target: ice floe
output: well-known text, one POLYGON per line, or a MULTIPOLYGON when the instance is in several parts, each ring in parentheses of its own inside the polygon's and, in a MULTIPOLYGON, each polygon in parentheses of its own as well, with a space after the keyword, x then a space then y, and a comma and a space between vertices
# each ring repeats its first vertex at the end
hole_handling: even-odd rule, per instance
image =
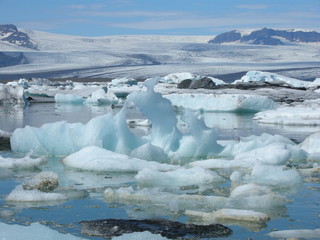
POLYGON ((310 135, 299 145, 301 148, 302 149, 309 153, 309 159, 312 160, 320 160, 320 132, 317 132, 310 135))
POLYGON ((26 101, 24 93, 24 89, 22 86, 18 85, 2 84, 0 82, 0 104, 26 104, 26 101))
POLYGON ((216 173, 212 171, 198 167, 192 168, 177 168, 179 169, 163 172, 153 169, 145 168, 138 172, 135 178, 140 185, 145 186, 159 186, 172 188, 176 187, 189 186, 195 185, 199 186, 211 184, 220 184, 226 181, 216 173))
POLYGON ((77 104, 81 104, 85 101, 84 100, 81 96, 70 94, 65 94, 57 93, 54 98, 55 98, 55 102, 58 103, 64 103, 77 104))
POLYGON ((281 230, 272 232, 268 234, 269 236, 273 238, 286 239, 319 239, 320 233, 320 229, 318 228, 316 229, 301 229, 285 230, 281 230))
POLYGON ((224 112, 231 111, 251 111, 256 112, 268 109, 273 109, 277 107, 276 103, 268 97, 255 95, 235 94, 214 94, 210 93, 206 94, 200 93, 184 93, 180 94, 174 94, 164 95, 164 97, 170 100, 173 105, 177 106, 191 109, 195 110, 216 111, 220 111, 224 112))
POLYGON ((234 85, 240 82, 261 82, 276 83, 280 85, 285 85, 297 88, 307 88, 312 87, 318 85, 318 81, 313 82, 315 83, 310 82, 282 76, 278 74, 266 72, 256 71, 249 71, 248 73, 239 80, 234 81, 234 85))
POLYGON ((66 165, 72 167, 84 170, 95 171, 123 172, 136 172, 140 171, 145 168, 149 168, 162 171, 167 171, 172 170, 178 168, 175 165, 163 164, 153 161, 149 161, 130 157, 126 155, 117 153, 101 148, 94 146, 90 146, 82 149, 81 150, 66 157, 63 161, 66 165))
POLYGON ((29 157, 32 155, 32 152, 30 152, 23 157, 21 158, 16 158, 2 157, 0 154, 0 168, 16 169, 20 169, 33 168, 43 163, 44 161, 43 157, 33 158, 29 157))

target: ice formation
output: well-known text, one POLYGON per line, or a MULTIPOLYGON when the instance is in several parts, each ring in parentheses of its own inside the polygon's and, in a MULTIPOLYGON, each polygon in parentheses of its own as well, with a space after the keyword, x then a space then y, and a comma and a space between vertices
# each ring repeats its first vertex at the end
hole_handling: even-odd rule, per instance
POLYGON ((137 172, 145 168, 149 168, 162 171, 167 171, 172 170, 178 168, 175 165, 163 164, 153 161, 149 161, 130 157, 126 155, 117 153, 101 148, 94 146, 90 146, 82 149, 81 150, 66 157, 63 161, 68 166, 84 170, 95 171, 123 172, 137 172))
POLYGON ((13 151, 20 152, 26 152, 32 149, 36 154, 55 155, 68 155, 77 151, 85 147, 95 145, 116 152, 128 154, 135 149, 149 142, 153 145, 161 148, 167 154, 171 157, 179 158, 180 157, 205 157, 220 151, 222 147, 216 143, 217 134, 216 130, 207 128, 203 121, 196 118, 194 114, 189 112, 185 115, 183 121, 188 125, 188 131, 184 135, 177 127, 177 118, 175 113, 169 100, 163 98, 161 94, 154 92, 154 87, 157 83, 159 79, 150 79, 144 83, 147 88, 147 91, 134 92, 128 96, 125 104, 121 111, 114 116, 110 114, 97 117, 90 120, 87 124, 59 122, 46 124, 39 128, 30 127, 28 126, 22 129, 16 129, 13 133, 11 139, 11 146, 13 151), (137 136, 131 132, 127 125, 126 118, 126 109, 129 104, 133 104, 152 122, 152 130, 150 135, 142 138, 137 136), (163 116, 166 116, 166 122, 163 121, 163 116))
POLYGON ((64 103, 77 104, 81 104, 85 101, 84 100, 81 96, 70 94, 65 94, 57 93, 54 98, 55 98, 55 102, 58 103, 64 103))
POLYGON ((200 79, 201 77, 191 73, 187 72, 182 72, 178 73, 172 73, 165 76, 160 79, 160 82, 171 83, 180 83, 182 81, 187 79, 196 80, 200 79))
POLYGON ((0 156, 0 168, 17 169, 33 168, 37 166, 38 166, 44 162, 44 160, 42 157, 36 158, 31 158, 32 152, 29 153, 25 155, 27 156, 20 158, 11 158, 7 157, 5 158, 0 156))
POLYGON ((239 80, 234 81, 234 85, 240 82, 266 82, 270 83, 283 84, 287 85, 291 87, 300 88, 307 88, 315 86, 317 84, 316 80, 314 83, 300 80, 283 76, 273 73, 257 71, 249 71, 248 73, 239 80))
POLYGON ((6 201, 11 202, 39 202, 52 202, 63 201, 67 200, 67 198, 64 194, 60 193, 49 192, 45 192, 38 190, 25 190, 22 185, 18 185, 15 189, 12 190, 10 194, 6 197, 6 201))
POLYGON ((191 109, 195 110, 216 111, 220 111, 224 112, 229 111, 250 111, 257 112, 263 110, 269 109, 273 109, 277 107, 276 103, 268 97, 255 95, 233 94, 225 94, 221 95, 215 94, 191 93, 183 93, 181 94, 173 94, 165 95, 164 97, 170 100, 173 105, 177 106, 191 109))
POLYGON ((33 223, 29 226, 25 226, 8 224, 2 223, 0 221, 0 239, 5 240, 20 240, 33 239, 37 239, 41 238, 43 240, 78 240, 82 239, 83 240, 84 238, 77 237, 70 234, 62 234, 39 223, 33 223))
POLYGON ((11 137, 12 133, 10 132, 4 131, 0 129, 0 137, 9 138, 11 137))
POLYGON ((318 229, 304 229, 286 230, 281 230, 272 232, 268 234, 269 236, 273 238, 286 239, 319 239, 320 233, 320 228, 316 228, 318 229))
POLYGON ((18 85, 2 84, 0 82, 0 104, 26 104, 27 102, 25 98, 24 92, 24 88, 23 87, 18 85))
POLYGON ((239 221, 252 222, 256 224, 261 224, 265 223, 270 219, 268 215, 260 212, 258 212, 251 210, 229 209, 224 208, 210 213, 188 210, 184 213, 190 217, 199 217, 203 218, 208 222, 222 222, 222 223, 226 221, 239 221))
POLYGON ((316 132, 308 136, 299 146, 309 154, 309 157, 307 157, 311 160, 320 160, 320 132, 316 132))
POLYGON ((107 105, 115 104, 119 101, 115 94, 111 91, 110 90, 106 93, 105 94, 105 90, 101 88, 93 92, 85 101, 85 103, 96 105, 109 104, 107 105))
POLYGON ((192 168, 181 168, 174 170, 163 172, 158 171, 153 169, 145 168, 138 172, 135 178, 140 185, 145 186, 159 186, 172 188, 175 187, 190 186, 195 185, 199 186, 211 184, 216 184, 225 182, 225 180, 216 173, 212 171, 198 167, 192 168))

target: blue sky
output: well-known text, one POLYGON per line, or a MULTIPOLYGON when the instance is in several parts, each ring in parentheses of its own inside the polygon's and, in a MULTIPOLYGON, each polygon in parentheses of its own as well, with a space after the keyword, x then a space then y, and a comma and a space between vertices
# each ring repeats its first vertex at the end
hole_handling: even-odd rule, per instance
POLYGON ((235 29, 251 29, 265 27, 287 29, 296 28, 320 31, 320 0, 0 0, 1 24, 12 23, 22 28, 64 34, 87 36, 126 35, 138 35, 153 34, 168 35, 214 35, 235 29))

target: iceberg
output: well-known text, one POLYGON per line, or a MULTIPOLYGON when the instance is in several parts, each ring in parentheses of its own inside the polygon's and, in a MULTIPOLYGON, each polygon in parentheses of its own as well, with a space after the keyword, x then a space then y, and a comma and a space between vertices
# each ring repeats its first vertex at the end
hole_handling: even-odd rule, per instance
POLYGON ((84 100, 81 96, 70 94, 65 94, 57 93, 54 98, 55 98, 55 102, 58 103, 64 103, 77 104, 81 104, 85 101, 84 100))
POLYGON ((286 239, 319 239, 320 233, 320 228, 316 228, 318 229, 304 229, 286 230, 281 230, 272 232, 268 234, 269 236, 273 238, 286 239))
POLYGON ((5 158, 0 156, 0 168, 15 169, 22 169, 33 168, 38 166, 44 162, 44 160, 42 157, 36 158, 31 158, 32 152, 29 153, 25 155, 27 156, 20 158, 11 158, 7 157, 5 158))
POLYGON ((236 84, 242 82, 260 82, 275 83, 297 88, 308 88, 314 86, 316 82, 314 83, 300 80, 283 76, 278 74, 266 72, 256 71, 249 71, 239 80, 234 81, 233 83, 236 84))
POLYGON ((106 93, 105 94, 105 90, 101 88, 93 92, 85 101, 85 103, 90 104, 96 105, 100 105, 104 104, 109 105, 118 103, 118 97, 111 91, 110 90, 106 93))
POLYGON ((133 92, 128 97, 123 107, 115 116, 108 114, 91 119, 88 123, 84 124, 78 123, 68 123, 64 121, 60 122, 46 124, 38 128, 27 126, 24 128, 15 129, 10 140, 12 149, 14 152, 28 152, 31 148, 35 154, 52 155, 61 155, 66 156, 78 151, 87 146, 98 146, 112 151, 129 155, 133 150, 147 143, 151 144, 162 149, 166 154, 172 158, 187 157, 205 157, 221 151, 222 147, 216 143, 217 131, 206 127, 204 122, 196 117, 193 113, 187 113, 184 120, 188 127, 188 132, 184 134, 178 129, 177 124, 178 120, 169 100, 163 98, 161 94, 154 91, 154 86, 158 83, 158 79, 151 79, 143 83, 147 87, 146 91, 133 92), (151 134, 140 138, 131 132, 126 121, 126 113, 127 107, 131 104, 135 105, 152 124, 151 134), (163 121, 163 116, 166 116, 166 122, 163 121))
POLYGON ((157 162, 144 160, 130 157, 126 155, 117 153, 101 148, 94 146, 90 146, 84 148, 79 151, 68 156, 63 160, 64 164, 71 167, 84 170, 95 171, 121 172, 136 172, 140 171, 145 168, 149 168, 161 171, 167 171, 176 169, 178 166, 167 164, 162 164, 157 162))
POLYGON ((267 97, 263 96, 256 95, 236 94, 214 94, 210 93, 206 94, 202 93, 182 93, 180 94, 172 94, 164 95, 165 98, 169 99, 174 106, 192 109, 193 110, 215 111, 228 112, 244 112, 242 111, 257 112, 269 109, 274 109, 278 106, 273 100, 267 97))
POLYGON ((299 145, 301 149, 302 149, 309 153, 310 154, 315 155, 319 155, 320 157, 320 132, 317 132, 310 135, 299 145))
POLYGON ((220 184, 226 181, 216 173, 212 171, 198 167, 193 168, 179 168, 174 170, 163 172, 158 171, 153 169, 145 168, 138 172, 138 173, 135 177, 139 185, 146 186, 151 187, 149 186, 165 187, 170 188, 191 186, 195 185, 200 186, 212 184, 220 184))
POLYGON ((34 177, 32 179, 28 180, 22 184, 24 190, 38 190, 44 192, 48 192, 52 191, 57 188, 59 184, 58 179, 58 175, 52 172, 46 171, 44 171, 38 174, 34 177))
POLYGON ((18 85, 2 84, 0 82, 0 104, 27 104, 27 99, 26 101, 24 93, 24 89, 23 87, 18 85))
MULTIPOLYGON (((25 190, 22 185, 18 185, 15 189, 12 190, 10 194, 6 197, 6 201, 16 203, 21 203, 25 202, 29 203, 36 202, 34 203, 45 202, 62 202, 67 200, 67 198, 64 194, 60 193, 45 192, 38 190, 25 190)), ((47 203, 42 203, 45 204, 47 203)))

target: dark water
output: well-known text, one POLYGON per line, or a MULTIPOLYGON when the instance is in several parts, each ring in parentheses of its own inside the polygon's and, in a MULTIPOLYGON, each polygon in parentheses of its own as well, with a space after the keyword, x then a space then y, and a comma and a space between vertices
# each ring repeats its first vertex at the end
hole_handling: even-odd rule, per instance
MULTIPOLYGON (((34 222, 39 222, 62 232, 67 232, 81 237, 79 222, 85 220, 93 220, 107 218, 167 218, 175 221, 188 222, 188 218, 181 213, 172 213, 159 206, 152 205, 126 204, 106 202, 103 196, 103 191, 108 187, 135 186, 135 174, 113 173, 101 173, 80 171, 66 168, 62 163, 60 158, 47 158, 45 164, 31 171, 14 171, 0 172, 0 212, 4 210, 12 211, 15 215, 8 217, 0 217, 0 221, 5 223, 26 224, 34 222), (42 170, 53 171, 59 175, 60 187, 71 193, 75 192, 74 196, 63 202, 51 205, 36 205, 14 204, 6 202, 5 198, 12 190, 16 186, 20 184, 27 178, 36 174, 42 170)), ((319 178, 315 181, 306 182, 287 196, 291 201, 268 222, 266 226, 259 229, 254 229, 232 225, 228 225, 233 231, 233 235, 225 239, 271 239, 266 235, 273 230, 302 229, 314 229, 320 227, 319 215, 320 211, 320 189, 319 178)), ((25 108, 14 108, 10 107, 0 108, 0 129, 7 131, 12 131, 16 128, 28 125, 38 127, 45 123, 63 120, 70 122, 86 122, 96 116, 107 113, 115 114, 118 110, 108 106, 68 105, 60 105, 52 103, 32 104, 25 108)), ((218 139, 237 139, 241 136, 258 135, 264 132, 283 135, 301 142, 311 132, 320 131, 314 127, 306 128, 292 128, 269 125, 260 125, 252 121, 253 113, 203 113, 207 125, 219 129, 220 134, 218 139)), ((16 157, 20 156, 9 151, 0 153, 4 157, 16 157)), ((85 237, 91 239, 102 239, 94 237, 85 237)), ((129 118, 138 117, 133 114, 129 118)))

